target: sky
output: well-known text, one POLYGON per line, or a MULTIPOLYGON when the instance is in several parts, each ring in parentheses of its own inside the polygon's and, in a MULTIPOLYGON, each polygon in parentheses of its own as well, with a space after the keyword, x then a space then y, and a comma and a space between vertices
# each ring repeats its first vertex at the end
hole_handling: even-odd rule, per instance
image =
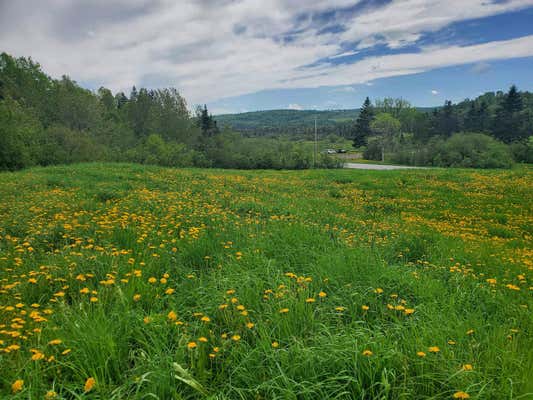
POLYGON ((145 0, 0 0, 0 50, 15 56, 31 57, 40 63, 46 73, 57 79, 66 74, 86 88, 95 90, 102 86, 129 94, 132 86, 153 88, 176 87, 186 99, 190 107, 205 103, 214 114, 273 109, 346 109, 359 107, 365 98, 402 97, 417 106, 434 106, 443 104, 445 100, 459 101, 488 91, 505 90, 513 83, 523 90, 533 90, 533 0, 145 0))

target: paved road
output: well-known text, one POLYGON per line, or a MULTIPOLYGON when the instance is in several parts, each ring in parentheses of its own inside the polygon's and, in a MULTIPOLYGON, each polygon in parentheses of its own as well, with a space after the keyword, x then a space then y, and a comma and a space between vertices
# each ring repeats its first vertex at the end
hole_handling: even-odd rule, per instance
POLYGON ((408 169, 419 169, 420 167, 405 166, 393 165, 369 164, 367 163, 345 163, 343 168, 353 169, 376 170, 385 170, 408 169))

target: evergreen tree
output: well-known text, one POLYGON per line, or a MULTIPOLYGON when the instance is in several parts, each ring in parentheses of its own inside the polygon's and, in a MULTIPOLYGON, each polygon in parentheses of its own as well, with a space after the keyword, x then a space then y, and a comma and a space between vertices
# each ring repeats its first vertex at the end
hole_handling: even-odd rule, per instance
POLYGON ((355 131, 353 139, 353 146, 358 147, 366 145, 368 138, 372 133, 371 126, 371 122, 373 121, 375 113, 370 100, 369 97, 366 97, 358 117, 355 124, 355 131))

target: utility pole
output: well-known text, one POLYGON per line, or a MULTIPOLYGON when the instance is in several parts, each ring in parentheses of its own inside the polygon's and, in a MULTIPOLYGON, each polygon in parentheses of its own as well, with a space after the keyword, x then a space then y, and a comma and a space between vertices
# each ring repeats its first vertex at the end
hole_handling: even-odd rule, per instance
POLYGON ((317 132, 317 119, 315 115, 315 134, 314 153, 314 168, 316 168, 317 161, 318 155, 318 148, 317 137, 318 139, 317 132))

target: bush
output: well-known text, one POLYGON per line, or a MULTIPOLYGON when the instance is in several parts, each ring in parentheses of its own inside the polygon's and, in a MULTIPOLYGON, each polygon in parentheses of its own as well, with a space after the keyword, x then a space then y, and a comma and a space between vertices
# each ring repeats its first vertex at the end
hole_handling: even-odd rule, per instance
POLYGON ((478 133, 458 133, 446 140, 438 137, 432 138, 427 144, 417 147, 404 147, 400 150, 392 154, 391 158, 393 162, 411 165, 424 166, 452 167, 475 168, 508 168, 512 166, 513 160, 509 147, 489 136, 478 133))
POLYGON ((513 143, 509 146, 514 159, 517 162, 529 163, 533 163, 533 136, 531 136, 526 140, 522 141, 513 143))

